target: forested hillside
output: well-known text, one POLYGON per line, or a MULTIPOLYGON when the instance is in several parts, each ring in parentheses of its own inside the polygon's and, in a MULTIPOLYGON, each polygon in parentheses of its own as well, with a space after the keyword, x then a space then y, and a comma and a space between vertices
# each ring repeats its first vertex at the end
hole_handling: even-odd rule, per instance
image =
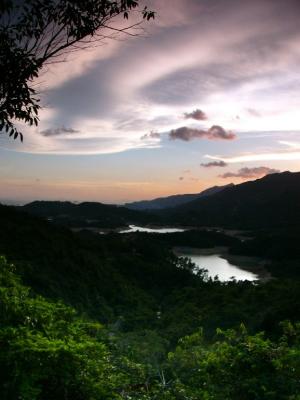
POLYGON ((273 330, 280 320, 290 318, 296 321, 299 302, 297 297, 300 281, 271 281, 267 284, 255 286, 251 282, 225 283, 205 279, 205 275, 198 276, 192 273, 193 265, 176 257, 171 250, 173 246, 187 245, 204 248, 224 245, 242 251, 244 245, 238 240, 217 232, 197 231, 177 233, 161 236, 146 233, 97 235, 87 231, 76 233, 23 213, 17 212, 12 208, 1 206, 0 211, 1 222, 3 228, 0 233, 0 252, 16 265, 25 282, 37 292, 48 297, 61 299, 81 312, 104 323, 122 325, 122 329, 128 330, 143 329, 150 325, 174 342, 181 336, 192 331, 201 323, 211 335, 217 327, 229 327, 244 321, 251 328, 273 330), (251 312, 249 312, 249 296, 251 300, 251 312))
POLYGON ((87 231, 76 233, 8 207, 0 206, 0 251, 15 267, 10 267, 2 258, 1 265, 2 326, 1 341, 7 350, 1 355, 5 373, 2 374, 3 398, 46 399, 58 398, 73 399, 141 399, 239 399, 242 391, 245 399, 297 399, 293 396, 299 388, 299 364, 296 323, 299 319, 300 282, 295 275, 256 284, 249 282, 224 282, 208 279, 204 271, 193 273, 193 265, 186 260, 177 258, 171 250, 173 246, 189 244, 200 247, 212 247, 216 244, 246 251, 239 240, 217 232, 193 231, 163 236, 145 233, 97 235, 87 231), (248 365, 239 385, 235 380, 242 365, 248 365), (218 328, 235 330, 217 334, 218 328), (265 337, 257 333, 265 331, 265 337), (261 385, 262 373, 265 384, 261 385), (71 374, 75 368, 78 375, 71 374))
POLYGON ((300 173, 283 172, 268 175, 263 178, 247 182, 227 188, 211 196, 198 199, 178 207, 166 210, 162 213, 167 221, 177 224, 192 226, 219 226, 242 229, 253 229, 258 228, 271 229, 281 227, 298 227, 300 222, 300 173))
POLYGON ((49 301, 42 297, 33 295, 29 288, 24 286, 16 273, 16 269, 2 257, 0 261, 0 297, 1 303, 0 314, 1 320, 0 335, 1 351, 0 355, 1 367, 1 398, 8 399, 48 400, 53 399, 75 400, 84 399, 165 399, 196 399, 239 400, 241 395, 243 399, 296 399, 299 391, 299 326, 286 323, 282 325, 282 336, 277 340, 268 340, 263 334, 249 335, 243 324, 235 331, 218 331, 218 337, 212 342, 206 341, 201 330, 182 339, 174 350, 166 354, 163 340, 159 339, 153 331, 123 335, 108 329, 98 323, 79 318, 75 311, 61 303, 49 301))

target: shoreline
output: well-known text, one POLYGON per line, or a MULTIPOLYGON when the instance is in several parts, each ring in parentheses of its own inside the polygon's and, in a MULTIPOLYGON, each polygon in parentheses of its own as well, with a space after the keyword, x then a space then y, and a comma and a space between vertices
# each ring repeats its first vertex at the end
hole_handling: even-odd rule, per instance
POLYGON ((202 248, 180 247, 174 247, 173 251, 176 256, 182 256, 197 255, 202 256, 217 255, 226 260, 231 264, 242 270, 246 271, 251 272, 257 276, 260 282, 266 282, 274 278, 270 274, 265 267, 267 260, 256 257, 239 255, 229 254, 227 247, 216 246, 211 248, 202 248))

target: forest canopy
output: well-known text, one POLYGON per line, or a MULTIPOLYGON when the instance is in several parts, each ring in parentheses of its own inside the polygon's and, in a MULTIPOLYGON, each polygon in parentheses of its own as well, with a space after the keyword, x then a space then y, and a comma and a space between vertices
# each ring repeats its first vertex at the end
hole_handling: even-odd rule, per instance
POLYGON ((75 310, 59 302, 52 302, 32 293, 29 288, 23 285, 16 273, 16 268, 0 257, 0 280, 1 322, 0 333, 1 395, 2 399, 46 400, 55 399, 108 399, 154 399, 173 400, 177 399, 236 400, 276 400, 284 399, 296 400, 300 389, 299 375, 300 371, 300 326, 286 322, 282 324, 283 334, 278 340, 272 341, 260 333, 250 336, 242 324, 238 330, 217 331, 218 336, 215 342, 207 343, 201 330, 180 340, 175 350, 167 355, 155 336, 144 336, 142 347, 138 334, 132 335, 130 341, 128 335, 115 335, 98 323, 79 318, 75 310))
MULTIPOLYGON (((300 283, 297 274, 293 275, 285 259, 285 275, 265 283, 238 282, 234 281, 224 282, 208 278, 204 271, 193 272, 193 264, 185 259, 177 259, 168 246, 193 240, 196 245, 213 246, 215 240, 237 247, 236 239, 193 231, 159 237, 147 233, 98 235, 87 231, 77 233, 9 207, 0 206, 1 229, 0 234, 0 253, 6 255, 9 262, 2 257, 0 261, 0 292, 1 396, 5 399, 91 399, 226 400, 278 400, 299 400, 299 313, 300 283)), ((276 265, 283 265, 274 253, 276 265)))

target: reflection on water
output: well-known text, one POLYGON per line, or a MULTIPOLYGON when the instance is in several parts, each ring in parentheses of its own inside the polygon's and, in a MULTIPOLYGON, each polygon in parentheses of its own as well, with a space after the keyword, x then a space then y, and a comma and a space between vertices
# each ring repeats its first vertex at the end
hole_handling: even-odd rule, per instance
POLYGON ((258 279, 258 276, 248 271, 240 269, 238 266, 230 264, 227 260, 216 254, 214 255, 199 255, 183 254, 179 256, 188 257, 200 268, 208 269, 208 275, 213 278, 217 275, 220 281, 229 281, 233 277, 237 280, 247 280, 252 281, 258 279))
POLYGON ((175 228, 159 228, 155 229, 143 227, 141 227, 133 225, 129 225, 129 226, 130 227, 125 230, 120 231, 120 233, 142 232, 157 233, 166 233, 183 232, 184 230, 185 229, 175 228))

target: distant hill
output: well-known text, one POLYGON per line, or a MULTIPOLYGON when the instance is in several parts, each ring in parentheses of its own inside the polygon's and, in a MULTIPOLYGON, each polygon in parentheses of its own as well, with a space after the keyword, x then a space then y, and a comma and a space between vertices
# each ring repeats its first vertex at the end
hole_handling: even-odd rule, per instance
POLYGON ((297 227, 300 223, 300 173, 283 172, 283 173, 270 174, 260 179, 229 187, 213 195, 200 198, 193 201, 177 207, 168 209, 162 212, 166 220, 176 224, 196 226, 221 226, 231 228, 249 229, 256 228, 269 228, 285 226, 292 226, 297 227))
POLYGON ((69 227, 81 227, 114 228, 136 224, 151 224, 177 226, 212 226, 242 229, 258 229, 265 228, 272 229, 278 227, 298 227, 300 223, 300 173, 282 172, 284 173, 271 174, 257 180, 247 182, 237 185, 229 185, 225 187, 214 187, 198 194, 173 196, 146 202, 131 203, 131 208, 120 206, 89 202, 75 204, 70 202, 36 201, 17 208, 30 213, 69 227), (131 209, 133 205, 137 209, 131 209))
POLYGON ((152 200, 139 201, 130 203, 126 203, 125 206, 126 207, 133 210, 159 210, 179 206, 200 198, 212 195, 221 191, 227 188, 235 185, 233 183, 223 186, 215 186, 207 189, 199 193, 192 194, 174 195, 166 197, 157 198, 152 200))
POLYGON ((114 205, 110 205, 94 202, 84 202, 79 204, 75 204, 71 202, 49 201, 35 201, 18 208, 18 209, 37 216, 45 218, 53 222, 65 225, 71 227, 95 227, 112 228, 126 226, 129 224, 143 224, 157 221, 159 217, 140 212, 141 211, 130 210, 126 207, 114 205))

